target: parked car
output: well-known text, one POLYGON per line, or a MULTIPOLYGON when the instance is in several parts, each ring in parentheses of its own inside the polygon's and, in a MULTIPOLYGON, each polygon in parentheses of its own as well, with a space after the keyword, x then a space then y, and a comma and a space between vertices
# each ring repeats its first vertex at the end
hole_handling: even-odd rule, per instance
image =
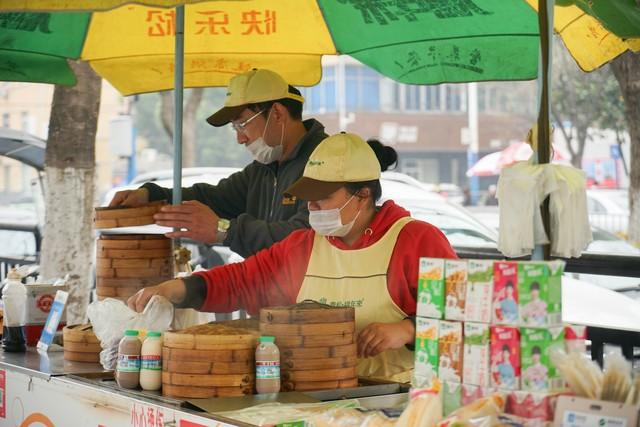
POLYGON ((591 189, 587 191, 587 205, 591 224, 618 235, 626 236, 628 231, 629 207, 628 190, 598 189, 591 189))

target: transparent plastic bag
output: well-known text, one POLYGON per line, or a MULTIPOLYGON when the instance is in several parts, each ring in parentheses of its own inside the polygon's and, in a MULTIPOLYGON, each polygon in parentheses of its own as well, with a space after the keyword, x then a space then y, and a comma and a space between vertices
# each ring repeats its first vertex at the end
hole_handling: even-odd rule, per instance
POLYGON ((95 334, 103 349, 100 355, 100 362, 105 370, 114 370, 116 365, 119 341, 124 335, 124 331, 128 329, 164 331, 168 329, 173 321, 174 311, 173 305, 163 297, 157 295, 152 297, 142 313, 138 313, 132 310, 122 301, 110 298, 99 301, 95 301, 88 306, 87 313, 95 334))

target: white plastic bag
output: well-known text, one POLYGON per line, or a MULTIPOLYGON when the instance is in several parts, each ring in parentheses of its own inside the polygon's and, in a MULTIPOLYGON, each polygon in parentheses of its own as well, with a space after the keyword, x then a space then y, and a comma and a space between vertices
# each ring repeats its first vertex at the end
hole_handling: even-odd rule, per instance
POLYGON ((100 355, 100 362, 105 370, 114 370, 117 360, 118 344, 127 329, 163 331, 167 330, 173 321, 174 311, 173 305, 163 297, 157 295, 152 297, 142 313, 138 313, 132 310, 122 301, 110 298, 99 301, 95 301, 88 306, 87 313, 95 334, 99 340, 103 349, 100 355))

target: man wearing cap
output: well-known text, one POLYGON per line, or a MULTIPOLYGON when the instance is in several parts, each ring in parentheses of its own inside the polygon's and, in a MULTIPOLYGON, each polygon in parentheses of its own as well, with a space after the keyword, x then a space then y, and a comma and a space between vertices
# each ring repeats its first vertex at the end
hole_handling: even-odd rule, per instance
MULTIPOLYGON (((231 123, 236 133, 238 143, 244 145, 252 154, 255 161, 216 185, 201 183, 182 189, 183 204, 175 206, 166 206, 155 216, 156 224, 181 229, 165 235, 174 238, 185 237, 207 244, 222 243, 245 258, 284 238, 296 229, 308 227, 308 212, 306 203, 293 196, 285 196, 283 192, 301 176, 309 155, 326 136, 323 125, 314 119, 302 121, 302 107, 304 100, 299 91, 285 82, 277 73, 264 69, 254 69, 231 78, 228 88, 224 107, 209 117, 206 122, 216 127, 231 123)), ((146 182, 140 189, 117 192, 109 206, 134 206, 157 200, 172 200, 172 190, 146 182)))
POLYGON ((309 299, 336 306, 355 308, 359 376, 408 382, 413 368, 413 353, 405 347, 415 339, 415 327, 411 317, 416 315, 419 257, 456 258, 456 254, 441 231, 428 223, 412 219, 407 211, 389 200, 377 207, 376 202, 381 196, 380 173, 398 160, 395 151, 375 141, 364 141, 354 134, 337 134, 326 139, 312 152, 302 177, 286 191, 308 202, 311 229, 297 230, 280 242, 241 263, 227 265, 144 289, 129 299, 128 305, 140 312, 154 294, 163 295, 179 307, 189 307, 204 311, 226 312, 244 308, 254 315, 263 307, 287 305, 309 299))

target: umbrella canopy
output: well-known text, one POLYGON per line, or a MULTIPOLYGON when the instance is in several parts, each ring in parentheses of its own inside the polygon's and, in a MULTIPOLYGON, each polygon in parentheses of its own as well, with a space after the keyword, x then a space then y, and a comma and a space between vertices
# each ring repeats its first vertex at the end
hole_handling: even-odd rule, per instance
MULTIPOLYGON (((248 0, 197 3, 185 7, 185 87, 225 86, 232 75, 257 67, 274 69, 293 84, 306 86, 316 84, 321 76, 321 55, 340 53, 350 55, 384 75, 405 83, 424 84, 493 80, 516 80, 533 79, 537 76, 538 29, 535 12, 522 1, 485 0, 481 6, 472 1, 452 0, 405 7, 392 3, 369 4, 357 1, 311 0, 248 0)), ((175 11, 135 5, 128 5, 105 12, 94 12, 83 36, 64 31, 67 42, 75 41, 73 54, 50 53, 57 57, 77 58, 77 45, 81 45, 81 59, 89 61, 93 68, 125 95, 173 88, 175 11)), ((0 40, 12 39, 14 44, 1 46, 9 50, 44 55, 51 44, 42 39, 70 27, 65 24, 54 24, 64 12, 47 14, 50 31, 22 31, 14 25, 10 28, 0 25, 0 40), (19 44, 16 40, 37 35, 37 41, 19 44)), ((79 27, 87 18, 75 17, 79 27)), ((0 80, 25 80, 7 78, 0 75, 0 80)))
MULTIPOLYGON (((586 72, 595 70, 628 50, 636 52, 640 50, 640 6, 635 4, 635 0, 559 0, 554 9, 554 30, 562 39, 566 47, 581 69, 586 72)), ((526 0, 533 9, 538 10, 538 0, 526 0)))
POLYGON ((2 5, 3 10, 24 11, 67 11, 74 10, 78 11, 85 10, 109 10, 126 4, 133 3, 144 5, 168 8, 184 4, 197 2, 202 0, 101 0, 3 0, 2 5))
MULTIPOLYGON (((533 153, 531 146, 524 142, 519 142, 511 145, 500 151, 488 154, 479 159, 466 173, 467 176, 489 176, 498 175, 502 169, 518 161, 525 161, 530 159, 533 153)), ((558 151, 554 149, 553 163, 560 163, 569 164, 567 158, 558 151)))
POLYGON ((33 167, 41 172, 44 168, 45 150, 46 145, 45 141, 30 134, 20 131, 4 128, 0 128, 0 155, 14 159, 33 167))

